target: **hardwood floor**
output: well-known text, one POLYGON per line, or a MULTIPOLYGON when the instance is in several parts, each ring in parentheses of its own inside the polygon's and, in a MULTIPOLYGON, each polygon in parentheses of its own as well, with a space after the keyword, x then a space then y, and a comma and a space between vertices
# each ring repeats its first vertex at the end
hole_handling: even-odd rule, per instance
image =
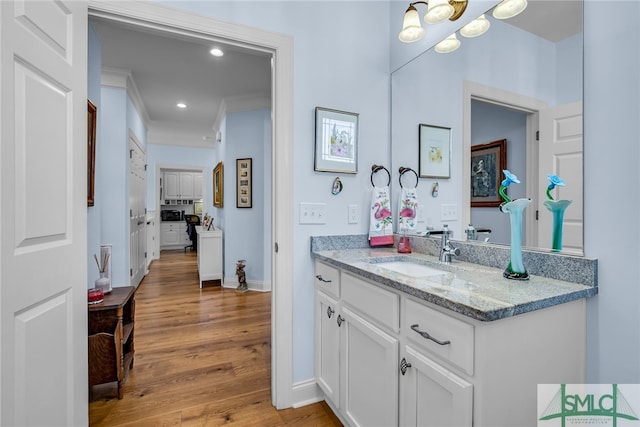
POLYGON ((93 388, 93 400, 89 405, 90 426, 215 426, 226 425, 249 426, 342 426, 324 401, 296 409, 276 410, 271 404, 271 331, 271 294, 255 292, 239 294, 232 289, 222 289, 217 282, 207 282, 201 291, 199 287, 195 253, 179 251, 162 251, 161 260, 153 261, 150 271, 136 291, 135 361, 124 389, 124 398, 118 401, 114 385, 104 385, 93 388))

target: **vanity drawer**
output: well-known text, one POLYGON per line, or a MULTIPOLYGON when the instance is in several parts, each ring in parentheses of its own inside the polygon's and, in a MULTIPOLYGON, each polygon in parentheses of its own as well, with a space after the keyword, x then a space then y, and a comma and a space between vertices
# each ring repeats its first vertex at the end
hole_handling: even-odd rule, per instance
POLYGON ((392 292, 385 290, 374 284, 347 273, 343 273, 341 290, 342 294, 342 301, 346 302, 358 312, 365 315, 372 321, 388 328, 395 332, 399 332, 399 296, 392 292))
POLYGON ((408 339, 417 346, 439 357, 445 361, 462 369, 469 375, 473 375, 474 343, 474 327, 471 325, 407 298, 403 328, 408 339), (427 338, 426 333, 433 339, 427 338), (435 340, 441 341, 440 345, 435 340))
POLYGON ((317 261, 315 263, 315 282, 318 288, 338 299, 340 295, 340 271, 336 268, 317 261))

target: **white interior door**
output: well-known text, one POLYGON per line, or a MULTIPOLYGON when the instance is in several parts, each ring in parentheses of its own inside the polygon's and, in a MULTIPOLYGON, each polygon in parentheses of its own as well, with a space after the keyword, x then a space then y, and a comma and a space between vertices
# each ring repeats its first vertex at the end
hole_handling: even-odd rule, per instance
POLYGON ((128 143, 130 148, 129 183, 130 235, 130 286, 137 286, 141 281, 144 276, 146 269, 146 186, 146 171, 145 167, 146 159, 145 154, 141 148, 132 137, 128 143))
MULTIPOLYGON (((556 174, 566 182, 566 187, 556 187, 554 198, 573 200, 572 204, 566 209, 564 220, 563 235, 563 252, 583 254, 583 135, 582 102, 577 102, 540 110, 540 130, 538 187, 541 193, 546 190, 549 183, 547 174, 556 174)), ((542 203, 548 198, 542 194, 539 198, 538 213, 538 246, 542 248, 552 248, 552 232, 553 222, 551 214, 542 203)))
POLYGON ((69 1, 16 1, 0 1, 0 331, 0 425, 40 426, 87 425, 87 248, 87 2, 69 1))

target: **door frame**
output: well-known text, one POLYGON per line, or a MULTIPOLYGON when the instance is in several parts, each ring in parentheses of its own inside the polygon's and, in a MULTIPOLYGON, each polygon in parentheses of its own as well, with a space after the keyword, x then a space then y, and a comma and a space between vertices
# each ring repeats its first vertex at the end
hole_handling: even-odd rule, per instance
POLYGON ((150 28, 172 34, 227 43, 272 54, 272 166, 272 249, 272 320, 272 359, 271 364, 272 388, 272 404, 279 409, 292 407, 293 381, 293 223, 293 194, 288 190, 293 179, 293 41, 292 37, 247 26, 218 20, 204 16, 145 2, 107 2, 91 0, 89 4, 89 16, 150 28))
MULTIPOLYGON (((535 141, 538 124, 539 111, 547 107, 547 102, 469 81, 464 81, 463 90, 463 134, 462 155, 463 165, 470 165, 471 159, 471 100, 477 100, 528 113, 526 121, 526 149, 527 163, 525 175, 526 179, 526 194, 532 195, 532 205, 537 206, 538 160, 538 150, 535 141)), ((471 196, 469 183, 471 178, 469 167, 462 167, 462 224, 471 224, 471 209, 470 204, 471 196)), ((525 222, 525 241, 528 246, 537 246, 537 222, 534 220, 525 222)))

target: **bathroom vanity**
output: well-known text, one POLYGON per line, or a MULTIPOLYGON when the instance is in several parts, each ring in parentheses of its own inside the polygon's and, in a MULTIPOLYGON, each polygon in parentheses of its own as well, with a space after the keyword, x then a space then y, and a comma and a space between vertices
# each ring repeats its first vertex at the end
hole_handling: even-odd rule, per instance
POLYGON ((455 262, 450 265, 439 264, 436 256, 421 254, 399 255, 395 248, 322 250, 311 250, 315 261, 316 379, 329 404, 347 425, 482 426, 506 426, 535 425, 538 417, 537 400, 537 384, 584 383, 586 368, 586 298, 596 294, 598 287, 537 276, 528 281, 514 281, 503 278, 501 269, 463 262, 455 262))

